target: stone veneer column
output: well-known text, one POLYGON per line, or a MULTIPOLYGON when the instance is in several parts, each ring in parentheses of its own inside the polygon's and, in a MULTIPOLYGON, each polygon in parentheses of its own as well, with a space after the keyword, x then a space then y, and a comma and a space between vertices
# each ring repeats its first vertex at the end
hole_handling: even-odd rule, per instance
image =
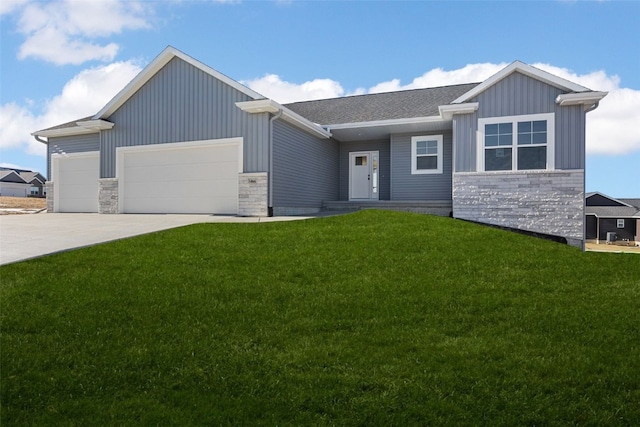
POLYGON ((46 195, 46 204, 47 212, 52 213, 54 212, 54 182, 52 181, 46 181, 45 183, 46 195))
POLYGON ((453 177, 453 216, 457 218, 567 238, 567 243, 582 248, 584 236, 584 170, 563 170, 561 171, 471 173, 455 173, 453 177))
POLYGON ((118 178, 103 178, 99 180, 99 200, 98 212, 101 214, 115 214, 119 213, 118 204, 118 178))
POLYGON ((238 179, 238 194, 239 198, 238 207, 238 215, 243 216, 268 216, 268 177, 267 172, 261 172, 259 173, 240 173, 238 179))

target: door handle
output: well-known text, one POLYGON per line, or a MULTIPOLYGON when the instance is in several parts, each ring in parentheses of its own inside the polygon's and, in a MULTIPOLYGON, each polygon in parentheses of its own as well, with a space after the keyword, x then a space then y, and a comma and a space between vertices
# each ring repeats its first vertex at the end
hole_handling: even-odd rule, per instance
POLYGON ((368 180, 370 180, 370 173, 368 176, 368 180))

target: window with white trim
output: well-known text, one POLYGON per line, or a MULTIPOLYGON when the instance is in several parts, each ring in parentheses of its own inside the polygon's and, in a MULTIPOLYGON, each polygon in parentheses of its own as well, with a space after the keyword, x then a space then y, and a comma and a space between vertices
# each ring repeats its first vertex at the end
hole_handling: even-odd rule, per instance
POLYGON ((617 228, 625 228, 625 220, 623 219, 617 219, 617 228))
POLYGON ((415 136, 411 138, 411 168, 412 174, 441 174, 443 169, 443 139, 442 135, 428 135, 426 136, 415 136))
POLYGON ((554 113, 529 115, 486 118, 478 120, 478 171, 503 171, 550 170, 554 169, 554 138, 555 130, 554 113))

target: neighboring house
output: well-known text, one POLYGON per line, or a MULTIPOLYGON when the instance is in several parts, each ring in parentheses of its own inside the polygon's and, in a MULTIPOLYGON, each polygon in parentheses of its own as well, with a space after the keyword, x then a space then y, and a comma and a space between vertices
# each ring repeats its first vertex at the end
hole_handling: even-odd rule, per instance
POLYGON ((212 213, 257 216, 313 213, 325 208, 376 206, 448 214, 458 218, 564 237, 570 243, 581 247, 584 237, 585 113, 594 109, 607 92, 596 92, 520 62, 514 62, 484 82, 296 103, 282 105, 261 95, 172 47, 168 47, 96 115, 32 133, 48 147, 48 209, 57 212, 144 213, 212 213))
POLYGON ((607 241, 608 233, 615 233, 616 240, 626 240, 640 242, 640 199, 614 198, 598 192, 593 192, 586 195, 586 240, 597 241, 595 242, 607 241))
POLYGON ((25 197, 41 197, 45 196, 45 188, 46 178, 39 173, 28 170, 0 167, 0 175, 3 175, 2 182, 4 183, 0 189, 0 195, 4 196, 25 197), (13 183, 10 187, 8 183, 13 183), (25 184, 30 184, 27 186, 23 185, 25 184), (15 175, 16 175, 20 178, 18 179, 15 175))
POLYGON ((27 197, 30 191, 31 185, 24 180, 19 174, 12 170, 0 170, 0 196, 23 197, 27 197))

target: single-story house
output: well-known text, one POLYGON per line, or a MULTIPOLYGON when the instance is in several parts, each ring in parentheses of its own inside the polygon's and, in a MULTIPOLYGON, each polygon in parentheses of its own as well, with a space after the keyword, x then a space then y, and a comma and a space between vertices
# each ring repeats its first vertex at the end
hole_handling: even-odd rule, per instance
POLYGON ((253 216, 301 214, 346 207, 382 207, 449 214, 457 218, 562 237, 580 247, 584 241, 585 114, 595 108, 606 93, 595 91, 518 61, 482 82, 294 103, 281 105, 172 47, 168 47, 94 116, 34 132, 34 136, 47 145, 48 177, 48 210, 58 212, 141 213, 199 213, 253 216))
POLYGON ((608 237, 613 233, 616 240, 626 240, 640 242, 640 199, 622 198, 614 198, 598 192, 591 192, 586 194, 586 240, 590 241, 601 242, 606 242, 608 237))
POLYGON ((45 189, 46 178, 38 172, 28 170, 2 167, 0 167, 0 196, 27 197, 41 197, 45 195, 45 189))
POLYGON ((0 172, 0 196, 23 197, 27 197, 29 194, 31 185, 24 180, 16 171, 2 169, 0 172))

